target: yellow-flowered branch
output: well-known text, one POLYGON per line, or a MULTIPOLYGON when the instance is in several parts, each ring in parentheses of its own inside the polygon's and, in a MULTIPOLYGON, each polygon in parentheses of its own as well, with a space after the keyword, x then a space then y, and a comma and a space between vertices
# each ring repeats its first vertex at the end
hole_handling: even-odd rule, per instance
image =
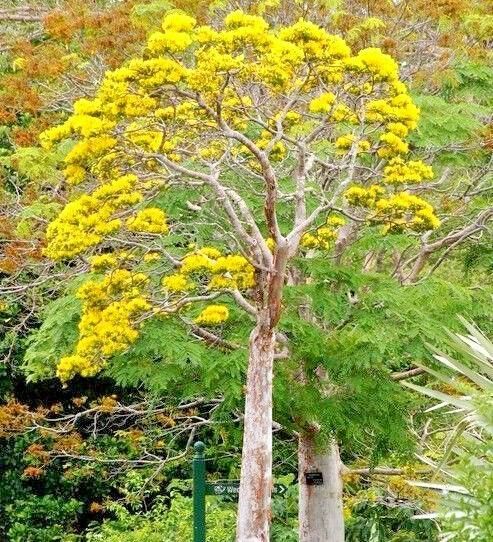
MULTIPOLYGON (((198 26, 193 18, 174 10, 163 21, 162 30, 150 35, 144 55, 106 74, 94 98, 77 100, 69 120, 41 134, 42 146, 49 147, 64 139, 73 139, 75 143, 65 158, 64 175, 76 194, 48 228, 46 255, 58 260, 70 259, 91 250, 93 270, 107 272, 102 282, 89 281, 78 293, 84 304, 76 353, 61 360, 59 377, 96 374, 109 356, 128 347, 138 336, 136 321, 153 308, 153 281, 137 269, 142 264, 161 266, 161 306, 178 298, 223 291, 234 292, 242 307, 249 306, 248 291, 277 263, 276 254, 295 255, 299 248, 329 250, 344 220, 332 211, 337 207, 359 207, 370 223, 382 225, 386 232, 407 229, 422 232, 440 225, 431 205, 405 187, 433 178, 431 167, 418 160, 408 160, 407 134, 417 126, 419 112, 399 78, 397 62, 374 47, 353 54, 343 39, 304 19, 288 27, 271 28, 263 18, 236 11, 227 16, 222 27, 198 26), (173 269, 163 269, 159 251, 147 250, 141 259, 134 254, 174 228, 163 210, 151 205, 154 195, 179 184, 207 187, 208 201, 230 225, 229 238, 236 237, 237 250, 232 252, 224 238, 218 242, 222 250, 210 247, 168 255, 173 269), (282 232, 277 218, 280 195, 294 204, 292 230, 282 232), (293 182, 288 187, 280 186, 286 178, 293 182), (265 209, 259 219, 257 208, 265 209), (315 207, 307 204, 315 197, 315 207)), ((221 325, 230 313, 225 305, 209 305, 194 320, 199 325, 221 325)))

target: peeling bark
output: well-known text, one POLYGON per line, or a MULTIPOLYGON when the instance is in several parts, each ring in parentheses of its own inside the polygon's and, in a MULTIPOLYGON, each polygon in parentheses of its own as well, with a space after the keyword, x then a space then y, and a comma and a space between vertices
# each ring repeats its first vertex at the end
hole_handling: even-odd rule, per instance
POLYGON ((257 306, 263 307, 257 311, 256 326, 250 335, 245 407, 245 416, 236 541, 241 542, 268 542, 271 515, 272 467, 272 387, 276 329, 282 310, 281 302, 289 250, 288 244, 284 240, 279 242, 274 253, 272 268, 257 282, 257 306))
POLYGON ((269 542, 270 513, 272 482, 272 386, 275 337, 267 311, 260 318, 250 337, 250 347, 245 408, 245 418, 237 527, 237 542, 269 542))
POLYGON ((337 444, 333 442, 324 452, 320 452, 315 449, 314 436, 312 432, 301 434, 299 440, 299 542, 344 542, 343 492, 342 471, 342 465, 337 444), (323 485, 306 485, 305 472, 318 471, 323 474, 323 485))

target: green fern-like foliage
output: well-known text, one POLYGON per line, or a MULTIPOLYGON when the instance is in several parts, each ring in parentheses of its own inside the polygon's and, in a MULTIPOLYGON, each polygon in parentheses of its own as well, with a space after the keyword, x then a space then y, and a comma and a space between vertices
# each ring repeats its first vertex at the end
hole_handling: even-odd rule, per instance
POLYGON ((412 137, 413 143, 421 147, 433 146, 438 148, 443 146, 460 143, 469 140, 481 126, 479 117, 487 112, 486 108, 480 105, 472 103, 450 103, 443 97, 431 96, 416 96, 415 101, 422 111, 422 116, 418 130, 412 137))
POLYGON ((481 151, 482 143, 481 139, 489 123, 493 106, 491 89, 493 84, 493 68, 486 63, 467 61, 463 59, 448 69, 440 87, 435 94, 422 94, 414 96, 415 101, 421 110, 421 117, 418 129, 410 138, 413 145, 435 154, 435 169, 438 170, 440 165, 457 166, 465 166, 488 159, 488 152, 481 151))
MULTIPOLYGON (((423 337, 441 337, 443 323, 454 327, 455 315, 459 312, 481 321, 489 312, 489 300, 485 294, 465 289, 436 278, 412 287, 403 287, 384 274, 358 272, 349 267, 336 266, 327 258, 302 259, 298 264, 311 279, 309 284, 287 287, 285 299, 286 312, 280 328, 292 346, 290 359, 276 361, 275 394, 275 419, 287 428, 298 430, 308 422, 316 421, 323 427, 322 438, 335 433, 346 449, 356 453, 372 449, 375 457, 394 449, 408 450, 410 444, 406 429, 406 419, 410 409, 409 398, 390 377, 391 372, 408 368, 428 355, 423 337), (308 303, 314 319, 301 317, 300 308, 308 303), (320 381, 320 369, 327 372, 328 383, 320 381), (348 298, 349 291, 355 292, 358 301, 351 303, 348 298), (299 379, 299 367, 304 367, 305 378, 299 379)), ((242 409, 248 339, 252 323, 231 303, 231 318, 220 331, 233 348, 210 345, 195 337, 179 318, 154 318, 144 323, 139 339, 129 350, 112 358, 105 371, 120 387, 145 389, 157 396, 170 398, 171 403, 190 397, 223 397, 223 402, 216 415, 230 421, 230 412, 242 409)), ((51 377, 59 357, 71 351, 76 341, 80 304, 74 296, 69 294, 48 305, 42 326, 31 336, 24 365, 32 381, 51 377)))
POLYGON ((278 363, 276 385, 277 416, 289 423, 289 419, 298 421, 302 425, 307 420, 318 421, 327 434, 337 434, 343 447, 354 452, 372 449, 374 454, 381 455, 385 450, 398 449, 406 450, 410 444, 406 431, 406 420, 412 407, 410 399, 391 378, 391 372, 413 367, 415 361, 429 357, 425 341, 430 335, 440 344, 445 346, 444 324, 457 327, 455 316, 459 311, 486 320, 489 310, 489 296, 475 295, 469 290, 436 278, 415 286, 403 287, 385 275, 356 272, 348 268, 335 267, 328 259, 309 259, 299 263, 312 277, 310 284, 290 287, 286 294, 287 313, 282 322, 282 329, 293 343, 293 359, 278 363), (301 317, 299 308, 308 305, 312 314, 311 321, 301 317), (305 381, 299 378, 299 366, 305 367, 305 381), (349 302, 348 292, 354 292, 357 301, 349 302), (322 368, 327 377, 320 377, 322 368))
POLYGON ((81 302, 72 294, 67 294, 47 304, 43 314, 42 325, 30 335, 24 359, 24 368, 29 381, 37 381, 53 377, 60 357, 71 351, 78 337, 78 326, 81 310, 81 302))
POLYGON ((114 358, 107 369, 106 374, 114 378, 119 385, 130 387, 142 385, 154 394, 165 394, 183 398, 199 395, 203 397, 216 397, 222 390, 232 404, 241 399, 243 378, 246 362, 246 353, 244 349, 229 351, 207 345, 191 336, 185 325, 174 319, 152 320, 146 323, 139 339, 130 351, 114 358))
POLYGON ((455 84, 449 85, 445 85, 443 91, 445 97, 456 97, 461 100, 468 101, 472 99, 477 103, 489 107, 493 106, 493 99, 491 91, 493 84, 493 70, 492 66, 485 63, 463 61, 457 65, 455 70, 456 76, 455 84))
POLYGON ((470 246, 464 251, 463 262, 465 273, 469 275, 475 272, 483 270, 489 275, 493 275, 493 247, 487 241, 482 243, 474 244, 470 246))

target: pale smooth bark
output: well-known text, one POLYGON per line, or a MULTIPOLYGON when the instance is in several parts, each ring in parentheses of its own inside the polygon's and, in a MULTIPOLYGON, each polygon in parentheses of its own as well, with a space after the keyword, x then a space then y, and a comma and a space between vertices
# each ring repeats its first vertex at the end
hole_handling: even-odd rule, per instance
POLYGON ((259 274, 256 292, 259 308, 256 317, 256 325, 250 336, 248 369, 247 374, 244 430, 236 541, 241 542, 268 542, 271 516, 272 466, 272 391, 273 367, 275 356, 275 347, 276 327, 279 321, 282 309, 281 301, 289 250, 289 246, 283 240, 278 242, 274 255, 272 268, 266 273, 259 274))
POLYGON ((408 285, 416 283, 420 278, 421 273, 432 255, 443 248, 445 248, 445 250, 428 272, 427 276, 434 272, 438 266, 442 264, 449 252, 471 237, 485 230, 488 224, 493 218, 493 206, 482 211, 475 217, 474 221, 460 229, 452 231, 444 237, 436 240, 430 243, 428 242, 431 232, 426 232, 422 237, 422 245, 420 253, 401 265, 401 269, 397 269, 397 275, 403 277, 402 282, 408 285), (413 264, 410 272, 406 275, 404 270, 409 264, 413 264))
POLYGON ((270 325, 269 319, 266 315, 260 317, 250 337, 250 348, 247 378, 247 390, 245 406, 245 416, 240 489, 239 498, 236 542, 269 542, 269 536, 272 477, 272 387, 275 335, 270 325))
POLYGON ((325 451, 320 452, 315 446, 313 433, 302 433, 299 438, 299 542, 344 542, 343 490, 342 471, 342 465, 337 444, 334 442, 329 445, 325 451), (323 485, 306 485, 305 472, 318 471, 323 474, 323 485))

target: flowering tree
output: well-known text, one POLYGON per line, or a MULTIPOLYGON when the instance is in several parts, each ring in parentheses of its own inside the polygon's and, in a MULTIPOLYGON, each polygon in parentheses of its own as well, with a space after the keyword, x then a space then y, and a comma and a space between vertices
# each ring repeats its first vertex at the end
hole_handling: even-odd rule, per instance
POLYGON ((293 271, 293 258, 329 249, 351 223, 378 224, 385 233, 408 229, 422 233, 440 225, 430 203, 405 189, 433 176, 431 168, 422 162, 405 158, 410 149, 404 138, 416 125, 419 113, 399 78, 397 63, 374 47, 352 54, 346 42, 303 19, 290 26, 271 28, 264 19, 238 11, 228 14, 221 28, 197 27, 194 19, 180 12, 170 12, 163 21, 163 30, 150 35, 145 54, 106 74, 95 98, 76 101, 73 114, 65 123, 41 134, 45 148, 71 137, 75 143, 65 158, 65 178, 74 187, 72 199, 48 228, 46 254, 57 261, 88 256, 94 277, 81 286, 78 295, 83 304, 79 340, 74 353, 59 360, 58 375, 63 380, 97 374, 112 355, 127 350, 138 337, 140 322, 149 317, 179 317, 198 338, 221 347, 223 326, 232 311, 243 311, 251 321, 246 390, 244 440, 237 536, 240 541, 268 541, 271 485, 272 378, 274 359, 289 356, 289 340, 277 330, 283 310, 283 287, 288 282, 308 280, 293 271), (176 202, 185 194, 185 209, 176 202))

